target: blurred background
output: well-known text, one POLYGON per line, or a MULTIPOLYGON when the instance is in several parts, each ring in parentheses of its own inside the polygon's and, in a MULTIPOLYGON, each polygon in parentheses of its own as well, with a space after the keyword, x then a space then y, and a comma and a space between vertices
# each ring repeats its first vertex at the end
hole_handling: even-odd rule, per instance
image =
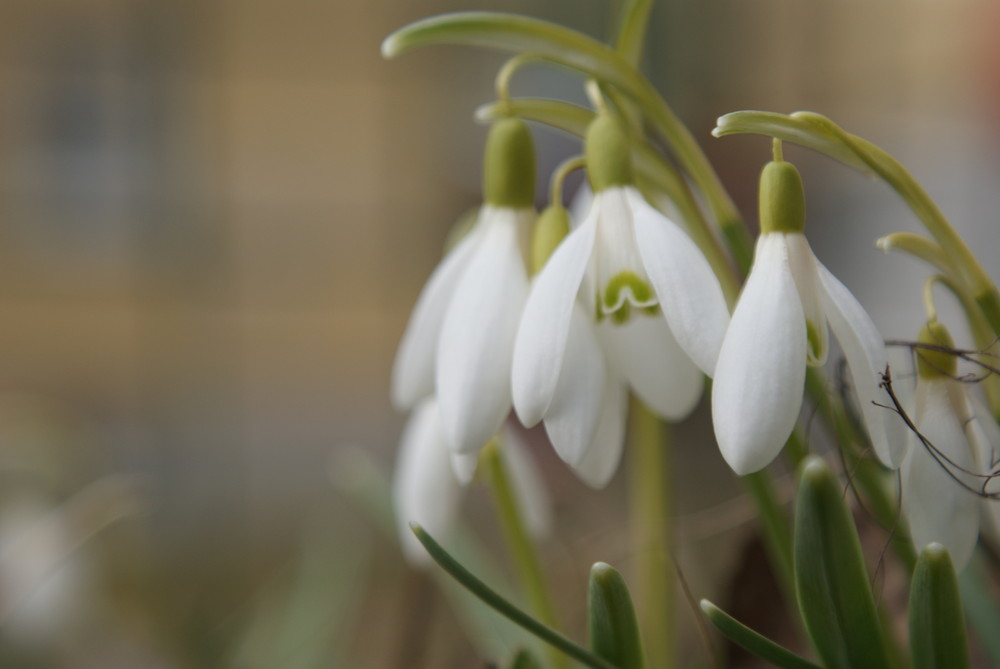
MULTIPOLYGON (((472 49, 436 48, 385 63, 378 48, 387 33, 423 16, 466 8, 530 13, 603 38, 610 32, 617 3, 606 0, 454 0, 346 2, 335 0, 6 0, 0 4, 0 568, 0 667, 482 667, 461 629, 469 624, 426 578, 403 565, 384 497, 403 419, 388 406, 388 379, 396 345, 421 286, 440 256, 448 229, 478 198, 483 129, 471 119, 475 107, 493 99, 493 75, 505 57, 472 49)), ((654 12, 644 67, 705 147, 752 226, 756 218, 756 175, 770 153, 765 138, 710 138, 716 116, 738 109, 816 110, 894 153, 914 172, 970 241, 994 277, 1000 275, 996 212, 1000 210, 1000 7, 988 0, 804 3, 793 0, 660 0, 654 12)), ((789 148, 804 175, 810 209, 810 236, 818 256, 859 296, 887 337, 912 338, 922 320, 920 288, 925 271, 910 259, 882 256, 873 240, 894 230, 917 230, 917 224, 887 188, 818 156, 789 148)), ((750 540, 754 528, 738 483, 717 456, 704 407, 676 430, 678 542, 695 595, 758 601, 729 587, 740 570, 762 559, 750 540)), ((605 492, 589 491, 534 436, 559 520, 543 559, 560 588, 568 628, 581 637, 587 568, 596 558, 630 567, 622 473, 605 492)), ((584 101, 577 77, 536 67, 516 76, 512 92, 584 101)), ((474 485, 465 514, 499 567, 504 559, 486 495, 474 485)), ((539 127, 540 177, 577 149, 576 141, 539 127)), ((517 633, 488 621, 500 650, 517 633)))

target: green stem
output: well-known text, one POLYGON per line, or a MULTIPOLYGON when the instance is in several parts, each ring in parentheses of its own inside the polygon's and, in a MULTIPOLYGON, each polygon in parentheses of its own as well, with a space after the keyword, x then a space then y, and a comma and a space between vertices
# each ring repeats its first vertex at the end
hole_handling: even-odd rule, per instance
POLYGON ((461 44, 496 48, 518 52, 530 52, 567 67, 578 70, 601 82, 614 86, 631 98, 642 108, 654 130, 666 141, 683 169, 692 179, 705 198, 725 236, 737 236, 735 228, 743 225, 739 213, 697 142, 648 80, 618 52, 585 35, 552 23, 519 15, 484 12, 459 12, 425 19, 406 26, 387 37, 382 46, 383 56, 390 58, 423 46, 442 44, 461 44))
POLYGON ((636 65, 640 61, 650 13, 653 5, 652 0, 626 0, 621 15, 621 20, 615 44, 617 50, 627 62, 636 65))
MULTIPOLYGON (((557 618, 533 542, 525 526, 499 445, 494 440, 484 448, 480 458, 480 463, 489 481, 509 552, 519 575, 531 609, 541 622, 551 628, 558 628, 557 618)), ((550 648, 552 667, 566 668, 565 658, 550 648)))
POLYGON ((792 540, 789 518, 783 510, 774 488, 774 484, 768 472, 764 470, 741 478, 755 502, 761 527, 764 546, 771 564, 775 571, 775 577, 795 620, 797 616, 795 606, 796 599, 795 595, 792 540))
POLYGON ((667 426, 638 399, 633 399, 631 415, 631 475, 630 480, 632 533, 639 577, 637 600, 648 666, 668 669, 674 666, 676 639, 673 609, 675 584, 669 555, 672 521, 670 492, 673 488, 670 473, 669 431, 667 426))

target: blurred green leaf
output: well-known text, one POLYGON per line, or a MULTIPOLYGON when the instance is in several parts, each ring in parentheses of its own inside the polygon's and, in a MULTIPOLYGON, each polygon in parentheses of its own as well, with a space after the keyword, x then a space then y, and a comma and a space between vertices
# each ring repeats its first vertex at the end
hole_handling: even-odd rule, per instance
POLYGON ((979 556, 974 554, 971 562, 958 577, 958 581, 965 612, 982 646, 996 666, 1000 666, 1000 610, 997 602, 992 596, 987 574, 988 569, 979 556))
POLYGON ((720 632, 730 640, 758 657, 770 662, 781 669, 820 669, 820 667, 804 659, 741 623, 707 600, 701 600, 701 607, 704 613, 720 632))
POLYGON ((522 649, 517 652, 514 658, 508 666, 511 669, 542 669, 542 666, 527 649, 522 649))
POLYGON ((802 466, 796 503, 794 554, 797 598, 808 632, 827 669, 851 669, 884 668, 890 665, 879 619, 870 587, 858 537, 837 478, 822 459, 810 456, 802 466))
POLYGON ((606 563, 598 562, 591 569, 588 597, 588 623, 591 649, 599 656, 610 662, 620 669, 642 669, 644 665, 641 641, 632 600, 624 580, 616 570, 606 563))
POLYGON ((942 544, 932 543, 922 551, 918 560, 911 585, 909 605, 909 628, 911 653, 914 669, 961 669, 968 666, 967 640, 957 580, 951 558, 942 544))

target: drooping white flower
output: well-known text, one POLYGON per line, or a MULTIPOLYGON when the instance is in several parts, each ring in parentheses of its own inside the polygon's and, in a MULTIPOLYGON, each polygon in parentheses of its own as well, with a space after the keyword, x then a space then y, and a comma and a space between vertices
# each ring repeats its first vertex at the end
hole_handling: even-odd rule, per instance
POLYGON ((842 347, 858 397, 866 430, 882 463, 897 468, 902 454, 902 443, 885 424, 895 416, 875 403, 886 404, 889 400, 879 385, 887 360, 884 343, 869 316, 845 286, 817 260, 802 232, 804 221, 804 198, 798 172, 787 162, 771 162, 761 176, 761 235, 756 244, 755 259, 721 346, 712 392, 712 409, 715 432, 723 457, 737 474, 745 475, 762 469, 774 459, 790 436, 800 412, 807 364, 821 364, 826 358, 829 326, 842 347))
POLYGON ((494 125, 486 149, 485 200, 474 227, 435 270, 421 294, 400 345, 393 372, 392 393, 395 406, 406 409, 433 394, 439 401, 445 436, 452 449, 460 453, 474 453, 493 437, 511 409, 510 368, 516 330, 529 286, 522 243, 534 215, 531 202, 534 187, 533 158, 530 135, 522 122, 509 118, 494 125))
MULTIPOLYGON (((432 536, 439 540, 445 540, 455 523, 459 508, 462 487, 472 480, 479 454, 456 454, 448 447, 437 401, 428 397, 415 408, 403 432, 393 483, 393 503, 401 543, 408 560, 416 566, 428 565, 431 559, 409 528, 409 522, 417 522, 432 536)), ((501 445, 505 465, 510 468, 510 477, 519 509, 530 532, 535 536, 545 536, 552 524, 551 507, 541 477, 526 447, 512 430, 502 430, 501 445)))
POLYGON ((729 316, 721 288, 705 258, 682 230, 654 207, 629 183, 627 144, 624 140, 598 142, 604 153, 592 153, 594 132, 622 133, 611 119, 598 117, 588 134, 588 168, 594 193, 588 216, 561 242, 534 281, 517 336, 512 374, 514 408, 524 424, 531 426, 542 420, 557 452, 588 483, 599 488, 608 482, 619 461, 624 435, 627 387, 662 417, 676 420, 685 417, 696 405, 703 387, 702 373, 711 375, 729 316))
MULTIPOLYGON (((914 544, 918 551, 931 542, 941 543, 948 549, 956 569, 960 571, 968 562, 978 538, 981 480, 978 476, 977 452, 986 448, 988 426, 977 418, 966 384, 956 381, 956 359, 950 354, 916 348, 917 382, 912 401, 906 410, 917 431, 909 434, 907 452, 901 467, 902 504, 914 544)), ((951 337, 939 322, 933 320, 921 331, 921 343, 953 348, 951 337)))

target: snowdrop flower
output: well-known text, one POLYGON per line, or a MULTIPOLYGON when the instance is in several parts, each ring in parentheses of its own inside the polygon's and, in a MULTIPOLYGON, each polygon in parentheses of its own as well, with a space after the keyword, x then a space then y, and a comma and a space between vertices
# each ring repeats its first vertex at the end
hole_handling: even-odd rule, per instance
MULTIPOLYGON (((409 522, 418 522, 431 536, 444 541, 453 527, 458 513, 462 487, 472 480, 479 454, 456 454, 447 445, 438 402, 432 397, 424 400, 415 408, 404 430, 393 483, 393 501, 400 539, 405 555, 412 565, 421 567, 430 563, 430 557, 409 528, 409 522)), ((515 496, 529 532, 538 537, 548 534, 552 521, 551 507, 541 478, 525 446, 513 431, 504 429, 501 441, 505 463, 510 469, 515 496)))
POLYGON ((777 161, 768 164, 761 175, 760 198, 761 235, 756 244, 755 259, 721 347, 712 392, 713 427, 724 459, 739 476, 765 468, 780 451, 794 428, 801 407, 806 365, 822 365, 828 350, 828 329, 832 329, 843 350, 859 400, 866 429, 880 460, 889 467, 899 466, 903 442, 892 438, 885 421, 893 419, 892 413, 874 404, 887 404, 889 400, 879 385, 887 358, 883 341, 869 316, 848 290, 815 257, 804 235, 805 201, 799 173, 789 162, 777 161))
MULTIPOLYGON (((917 366, 917 382, 911 406, 907 411, 917 432, 910 432, 907 452, 901 467, 902 502, 904 512, 909 522, 912 539, 918 551, 931 542, 941 543, 947 548, 958 572, 968 562, 978 538, 980 500, 975 493, 982 488, 982 479, 975 477, 977 452, 987 447, 985 424, 977 420, 966 384, 956 381, 957 369, 956 358, 948 353, 916 348, 917 366)), ((950 334, 938 321, 932 320, 921 330, 920 343, 954 348, 950 334)))
POLYGON ((517 336, 512 372, 513 403, 520 420, 529 427, 543 420, 555 449, 585 482, 596 487, 605 486, 617 467, 622 449, 628 388, 660 416, 676 420, 685 417, 696 405, 703 387, 703 373, 711 375, 729 316, 721 288, 705 258, 682 230, 645 200, 633 185, 628 142, 616 120, 602 113, 592 124, 586 137, 587 167, 594 196, 587 217, 560 243, 534 281, 517 336))
POLYGON ((533 219, 534 157, 530 133, 522 121, 507 118, 493 124, 485 151, 484 186, 485 201, 473 230, 444 258, 424 287, 402 340, 393 371, 392 389, 394 405, 406 410, 430 395, 437 396, 445 438, 455 453, 474 453, 492 439, 511 409, 510 370, 515 333, 529 288, 522 241, 533 219))

